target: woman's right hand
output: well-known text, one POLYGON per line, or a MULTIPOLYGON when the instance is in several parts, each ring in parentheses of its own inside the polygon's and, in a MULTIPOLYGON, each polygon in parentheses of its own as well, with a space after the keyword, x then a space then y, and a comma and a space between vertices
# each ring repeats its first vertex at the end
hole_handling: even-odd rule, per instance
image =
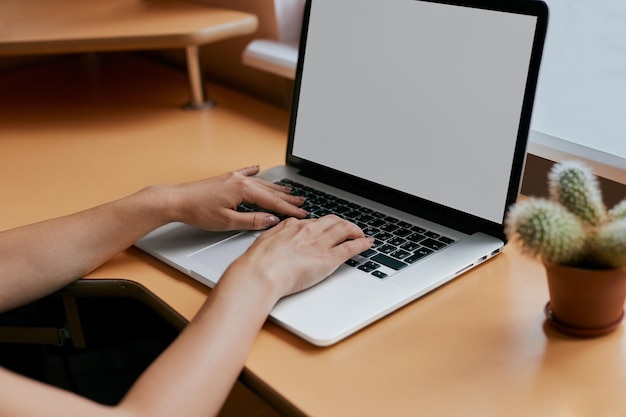
POLYGON ((356 225, 333 215, 329 215, 318 219, 299 220, 292 218, 285 220, 273 228, 264 232, 246 252, 232 264, 226 272, 225 276, 233 274, 241 277, 263 279, 271 286, 277 301, 284 296, 295 293, 315 285, 331 274, 345 261, 371 247, 373 239, 365 236, 360 228, 356 225))

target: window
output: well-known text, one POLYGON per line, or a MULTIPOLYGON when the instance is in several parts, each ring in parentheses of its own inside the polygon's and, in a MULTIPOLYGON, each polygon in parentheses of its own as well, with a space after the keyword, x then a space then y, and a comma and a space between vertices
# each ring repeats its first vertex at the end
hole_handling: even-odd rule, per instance
POLYGON ((558 160, 572 156, 586 159, 600 175, 626 185, 626 3, 622 0, 545 0, 551 10, 531 128, 529 152, 547 159, 558 160))

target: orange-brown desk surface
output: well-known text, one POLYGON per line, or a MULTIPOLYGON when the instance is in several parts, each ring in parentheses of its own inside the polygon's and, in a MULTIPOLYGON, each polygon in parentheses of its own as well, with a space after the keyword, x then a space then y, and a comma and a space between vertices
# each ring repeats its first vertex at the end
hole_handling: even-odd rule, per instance
MULTIPOLYGON (((331 348, 315 348, 273 324, 266 324, 255 344, 241 378, 263 393, 303 414, 317 416, 626 416, 626 338, 623 327, 601 339, 579 340, 562 336, 545 326, 542 310, 548 296, 542 267, 519 256, 514 247, 507 247, 503 254, 331 348)), ((178 81, 185 75, 126 55, 105 57, 101 68, 84 67, 74 57, 48 63, 45 67, 0 73, 0 199, 3 205, 0 230, 81 209, 130 193, 148 183, 192 180, 257 162, 266 168, 282 162, 288 123, 288 112, 214 85, 222 104, 209 113, 187 112, 170 105, 186 94, 178 81)), ((126 278, 142 284, 186 318, 191 319, 210 290, 132 248, 90 274, 89 278, 126 278)))

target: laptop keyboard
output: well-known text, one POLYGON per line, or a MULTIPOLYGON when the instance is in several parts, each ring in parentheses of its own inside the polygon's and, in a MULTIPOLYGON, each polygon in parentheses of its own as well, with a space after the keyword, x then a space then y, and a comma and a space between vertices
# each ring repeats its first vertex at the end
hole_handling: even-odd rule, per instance
MULTIPOLYGON (((382 279, 392 275, 396 272, 454 243, 455 239, 448 237, 429 229, 384 214, 371 209, 288 179, 283 179, 275 183, 291 187, 292 194, 307 197, 303 207, 309 214, 309 218, 318 218, 329 214, 333 214, 356 224, 362 229, 366 236, 373 236, 375 240, 371 248, 348 260, 346 264, 373 276, 382 279)), ((244 211, 265 211, 254 205, 242 204, 237 210, 244 211)))

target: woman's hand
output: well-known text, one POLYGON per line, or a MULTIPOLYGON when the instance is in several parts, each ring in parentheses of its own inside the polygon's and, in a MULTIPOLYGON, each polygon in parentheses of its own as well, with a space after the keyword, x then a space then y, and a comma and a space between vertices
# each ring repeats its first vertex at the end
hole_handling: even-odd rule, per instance
POLYGON ((338 268, 343 262, 367 249, 372 245, 373 238, 366 238, 359 227, 334 215, 330 215, 317 219, 302 220, 287 219, 275 227, 263 233, 248 250, 245 254, 238 258, 225 273, 225 277, 232 275, 248 280, 255 276, 269 283, 277 300, 282 297, 308 288, 318 283, 338 268))
POLYGON ((237 207, 243 202, 257 205, 270 211, 292 217, 302 218, 307 216, 307 212, 299 207, 305 200, 301 197, 291 196, 289 187, 280 186, 254 176, 259 172, 259 166, 252 166, 201 181, 169 186, 168 199, 173 211, 172 218, 176 221, 180 221, 207 230, 218 231, 243 229, 260 230, 276 225, 280 220, 274 215, 263 212, 238 212, 237 207))

